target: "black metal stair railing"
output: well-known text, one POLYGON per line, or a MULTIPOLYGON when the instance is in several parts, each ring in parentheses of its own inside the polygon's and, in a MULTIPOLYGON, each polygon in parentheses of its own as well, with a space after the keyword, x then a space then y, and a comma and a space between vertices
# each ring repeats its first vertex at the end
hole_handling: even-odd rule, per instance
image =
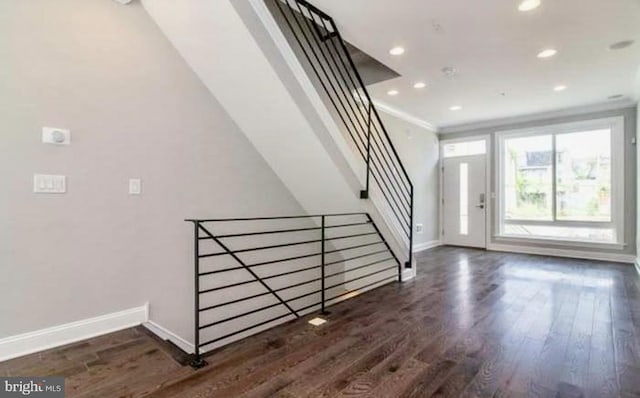
POLYGON ((404 264, 409 269, 412 265, 413 219, 414 192, 412 183, 361 77, 345 43, 333 19, 328 15, 305 0, 265 0, 271 3, 273 12, 287 38, 296 46, 301 58, 305 61, 325 93, 330 104, 345 128, 355 148, 366 164, 366 177, 365 188, 361 192, 361 198, 369 199, 370 177, 374 180, 391 213, 408 244, 408 261, 404 264))
POLYGON ((194 338, 195 355, 191 365, 196 368, 207 365, 201 355, 210 348, 255 333, 281 322, 318 310, 326 313, 327 307, 364 291, 401 279, 401 264, 367 212, 338 214, 270 217, 213 219, 189 219, 194 228, 194 281, 195 285, 194 338))

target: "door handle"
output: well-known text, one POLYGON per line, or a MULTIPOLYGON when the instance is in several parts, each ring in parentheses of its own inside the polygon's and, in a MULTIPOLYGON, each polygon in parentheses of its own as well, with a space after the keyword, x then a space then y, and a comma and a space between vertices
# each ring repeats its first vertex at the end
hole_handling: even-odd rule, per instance
POLYGON ((485 194, 483 193, 479 195, 479 201, 480 203, 476 205, 477 208, 484 209, 485 207, 485 194))

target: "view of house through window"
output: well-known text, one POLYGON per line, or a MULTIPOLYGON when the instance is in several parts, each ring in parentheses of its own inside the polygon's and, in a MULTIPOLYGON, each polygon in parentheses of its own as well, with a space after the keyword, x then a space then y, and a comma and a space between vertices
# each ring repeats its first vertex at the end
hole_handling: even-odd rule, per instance
POLYGON ((552 135, 539 136, 509 139, 505 140, 505 186, 504 195, 505 201, 506 219, 530 220, 552 220, 553 170, 553 157, 552 135))
POLYGON ((596 130, 596 131, 561 134, 556 137, 556 192, 557 202, 556 217, 562 220, 611 222, 611 130, 596 130))
POLYGON ((563 132, 548 132, 512 137, 505 136, 502 141, 502 173, 501 177, 502 203, 502 235, 549 238, 609 243, 617 241, 612 209, 613 205, 612 128, 600 128, 591 130, 563 132))

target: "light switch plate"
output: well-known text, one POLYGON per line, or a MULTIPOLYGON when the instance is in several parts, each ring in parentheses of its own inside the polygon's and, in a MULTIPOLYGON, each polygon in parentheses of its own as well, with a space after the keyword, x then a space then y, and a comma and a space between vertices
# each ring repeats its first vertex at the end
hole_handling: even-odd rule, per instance
POLYGON ((70 130, 58 128, 47 127, 43 127, 42 134, 42 142, 44 143, 56 145, 70 145, 71 135, 70 130))
POLYGON ((55 194, 66 193, 66 176, 60 175, 54 175, 34 174, 34 193, 53 193, 55 194))
POLYGON ((143 192, 142 191, 141 179, 130 179, 129 182, 129 194, 134 195, 139 195, 143 192))

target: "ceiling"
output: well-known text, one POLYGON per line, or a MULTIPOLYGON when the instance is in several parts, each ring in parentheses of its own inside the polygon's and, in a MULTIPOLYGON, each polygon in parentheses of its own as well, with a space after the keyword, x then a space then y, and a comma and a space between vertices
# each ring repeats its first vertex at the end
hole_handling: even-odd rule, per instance
POLYGON ((467 0, 348 0, 312 0, 314 4, 334 18, 345 39, 397 72, 402 76, 369 86, 371 93, 376 100, 442 128, 477 122, 525 115, 615 101, 607 98, 614 95, 624 95, 619 101, 629 101, 635 97, 640 66, 640 0, 542 0, 541 6, 530 12, 519 12, 520 0, 471 1, 467 0), (616 51, 609 50, 609 45, 624 40, 636 40, 635 45, 616 51), (537 53, 546 48, 555 48, 558 54, 548 59, 537 59, 537 53), (398 56, 389 55, 389 50, 395 46, 403 46, 407 52, 398 56), (441 70, 445 67, 454 67, 458 73, 453 77, 446 77, 441 70), (412 88, 416 81, 424 81, 427 85, 422 89, 412 88), (560 84, 568 88, 558 93, 552 89, 560 84), (400 91, 395 97, 386 94, 391 90, 400 91), (456 105, 463 108, 455 112, 449 109, 456 105))

